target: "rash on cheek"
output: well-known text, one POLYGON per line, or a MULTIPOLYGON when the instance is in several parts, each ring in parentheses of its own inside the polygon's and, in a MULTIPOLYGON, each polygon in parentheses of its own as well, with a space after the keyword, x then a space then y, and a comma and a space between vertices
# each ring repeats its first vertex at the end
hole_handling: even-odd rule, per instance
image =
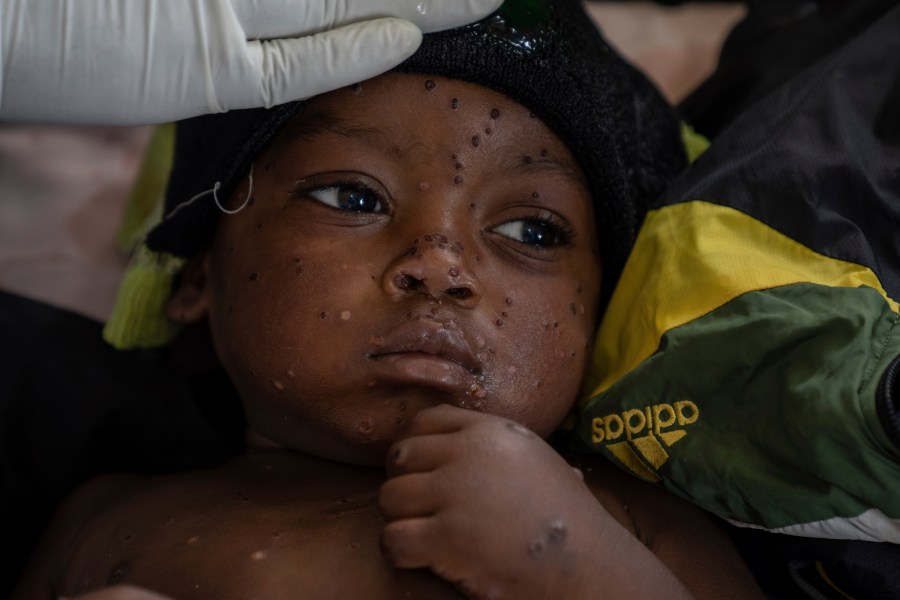
POLYGON ((291 391, 296 372, 289 358, 292 342, 290 336, 286 336, 282 324, 290 318, 292 307, 291 297, 296 295, 290 290, 302 285, 307 278, 305 258, 297 253, 280 251, 267 252, 265 246, 261 247, 236 235, 217 239, 213 246, 209 273, 211 294, 210 323, 219 356, 228 371, 247 385, 253 380, 268 389, 268 393, 283 394, 291 391))
POLYGON ((534 335, 539 343, 533 344, 540 355, 537 360, 539 366, 527 371, 531 380, 530 385, 537 395, 545 395, 549 391, 556 399, 546 399, 546 403, 561 402, 558 398, 562 396, 563 407, 566 413, 574 402, 587 362, 589 348, 594 335, 592 314, 576 297, 570 300, 561 302, 554 308, 549 308, 541 312, 543 320, 538 321, 537 329, 534 335))

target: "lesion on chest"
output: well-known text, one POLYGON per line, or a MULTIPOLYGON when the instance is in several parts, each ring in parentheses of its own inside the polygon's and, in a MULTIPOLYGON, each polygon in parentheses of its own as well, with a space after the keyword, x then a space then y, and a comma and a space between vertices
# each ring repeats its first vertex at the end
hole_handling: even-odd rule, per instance
POLYGON ((190 490, 163 499, 158 492, 143 495, 91 520, 83 529, 71 555, 80 557, 69 565, 67 579, 61 592, 79 593, 102 586, 124 583, 148 587, 182 600, 206 598, 220 600, 257 598, 291 599, 359 596, 369 598, 461 598, 451 586, 426 571, 399 571, 390 567, 381 556, 379 540, 384 521, 377 507, 377 488, 333 490, 301 486, 292 493, 289 486, 276 486, 271 489, 257 487, 252 494, 240 489, 214 490, 199 494, 190 490))

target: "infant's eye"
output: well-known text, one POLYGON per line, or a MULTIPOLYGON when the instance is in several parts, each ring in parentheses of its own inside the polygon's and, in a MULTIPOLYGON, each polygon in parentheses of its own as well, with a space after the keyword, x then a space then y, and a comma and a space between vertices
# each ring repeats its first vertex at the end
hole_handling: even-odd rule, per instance
POLYGON ((566 244, 569 240, 567 234, 560 226, 541 219, 524 219, 507 222, 496 227, 492 231, 527 245, 543 248, 547 248, 566 244))
POLYGON ((340 210, 365 213, 383 212, 384 207, 377 193, 364 187, 357 185, 338 184, 319 188, 308 192, 309 196, 324 204, 340 210))

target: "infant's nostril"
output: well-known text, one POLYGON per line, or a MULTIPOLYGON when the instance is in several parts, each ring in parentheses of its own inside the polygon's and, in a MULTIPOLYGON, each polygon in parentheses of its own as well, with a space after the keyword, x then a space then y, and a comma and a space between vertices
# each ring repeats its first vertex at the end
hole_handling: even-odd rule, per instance
POLYGON ((406 290, 411 290, 416 289, 421 282, 420 280, 412 276, 405 274, 399 274, 394 279, 394 284, 397 289, 406 290))
POLYGON ((465 287, 453 287, 455 288, 450 288, 445 291, 445 294, 455 299, 464 300, 470 298, 473 294, 469 288, 465 287))

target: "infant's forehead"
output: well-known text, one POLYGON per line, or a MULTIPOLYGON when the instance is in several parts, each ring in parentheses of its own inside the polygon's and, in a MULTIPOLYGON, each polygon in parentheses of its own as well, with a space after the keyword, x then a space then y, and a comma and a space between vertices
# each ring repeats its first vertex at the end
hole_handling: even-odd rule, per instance
POLYGON ((370 80, 316 97, 307 102, 277 135, 272 147, 282 152, 284 145, 316 141, 327 135, 339 136, 348 140, 412 159, 450 148, 450 157, 488 158, 510 169, 555 171, 564 173, 587 189, 587 182, 577 159, 558 135, 527 107, 494 90, 477 84, 438 76, 401 73, 389 73, 370 80), (428 130, 439 129, 442 137, 427 137, 428 130))
POLYGON ((527 107, 495 90, 478 84, 438 76, 403 73, 388 73, 363 82, 311 98, 285 126, 286 131, 301 134, 306 130, 318 131, 327 127, 338 133, 361 133, 366 129, 386 129, 412 123, 424 116, 431 117, 436 113, 442 116, 441 125, 457 124, 483 128, 502 125, 512 120, 516 127, 537 131, 544 129, 549 136, 558 137, 527 107))

